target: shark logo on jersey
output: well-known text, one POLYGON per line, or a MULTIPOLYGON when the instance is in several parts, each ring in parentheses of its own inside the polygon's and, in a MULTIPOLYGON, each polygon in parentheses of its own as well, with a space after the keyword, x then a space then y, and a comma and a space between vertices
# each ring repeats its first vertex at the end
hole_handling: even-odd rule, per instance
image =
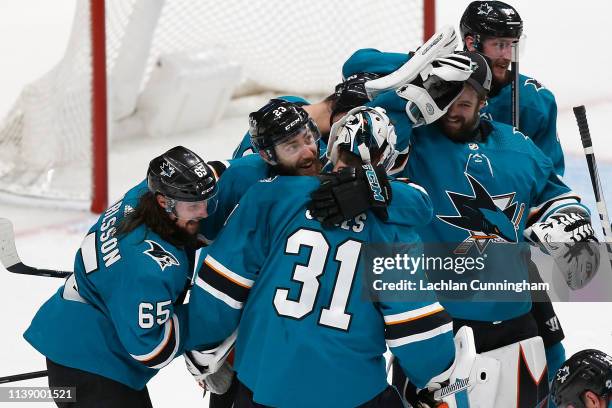
POLYGON ((525 86, 530 85, 534 86, 534 87, 538 93, 541 89, 545 89, 545 87, 538 81, 532 78, 530 78, 525 81, 525 86))
POLYGON ((481 5, 480 5, 478 9, 478 15, 488 15, 493 9, 494 8, 487 4, 489 3, 485 3, 481 5))
POLYGON ((144 240, 150 245, 150 249, 143 251, 143 253, 149 256, 154 260, 155 260, 160 267, 162 271, 167 267, 174 265, 178 266, 180 264, 177 258, 171 253, 167 251, 158 243, 154 241, 150 240, 144 240))
POLYGON ((466 254, 474 244, 481 255, 485 251, 490 242, 503 243, 517 243, 517 230, 526 204, 521 204, 517 215, 518 204, 514 202, 515 192, 492 196, 474 177, 464 172, 472 189, 473 195, 467 195, 450 191, 445 191, 456 210, 458 215, 449 216, 437 215, 437 218, 446 223, 467 231, 469 236, 454 250, 454 254, 466 254))

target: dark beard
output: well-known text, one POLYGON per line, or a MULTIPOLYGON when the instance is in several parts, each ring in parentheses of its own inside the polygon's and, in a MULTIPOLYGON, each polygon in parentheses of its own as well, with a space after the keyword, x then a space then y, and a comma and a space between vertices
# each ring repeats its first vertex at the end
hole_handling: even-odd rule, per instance
POLYGON ((480 119, 479 113, 480 112, 476 111, 475 116, 469 121, 462 121, 460 128, 457 129, 453 128, 452 129, 447 127, 445 121, 438 121, 439 125, 443 133, 449 138, 454 141, 459 142, 467 142, 474 141, 478 133, 477 130, 480 119))

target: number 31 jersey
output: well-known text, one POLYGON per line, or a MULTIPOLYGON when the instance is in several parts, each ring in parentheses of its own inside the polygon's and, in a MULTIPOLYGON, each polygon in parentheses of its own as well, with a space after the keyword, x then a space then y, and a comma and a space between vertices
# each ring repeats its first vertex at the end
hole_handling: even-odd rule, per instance
MULTIPOLYGON (((239 325, 236 346, 235 368, 240 381, 253 391, 255 402, 269 406, 312 407, 352 407, 370 400, 387 387, 384 354, 387 344, 399 359, 405 372, 420 387, 451 364, 454 354, 451 318, 435 300, 427 302, 372 302, 362 296, 361 254, 365 242, 414 242, 420 240, 413 228, 383 223, 368 211, 335 228, 325 229, 305 210, 311 192, 320 185, 315 177, 279 177, 256 183, 244 196, 206 255, 191 293, 189 308, 190 342, 211 343, 229 335, 239 325)), ((423 193, 414 187, 414 193, 423 205, 431 205, 423 193)), ((416 216, 419 212, 415 205, 414 225, 430 221, 416 216)))

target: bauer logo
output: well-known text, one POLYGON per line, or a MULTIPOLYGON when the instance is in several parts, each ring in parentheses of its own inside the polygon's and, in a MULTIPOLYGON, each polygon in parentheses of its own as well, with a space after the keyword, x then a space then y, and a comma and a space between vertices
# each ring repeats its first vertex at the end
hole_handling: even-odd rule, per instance
POLYGON ((434 111, 434 110, 433 106, 429 103, 427 103, 426 106, 427 113, 430 115, 433 115, 434 111))
POLYGON ((154 241, 150 240, 145 240, 150 246, 150 248, 142 252, 152 258, 160 267, 162 271, 167 267, 174 265, 179 266, 180 264, 177 258, 171 253, 167 251, 158 243, 154 241))

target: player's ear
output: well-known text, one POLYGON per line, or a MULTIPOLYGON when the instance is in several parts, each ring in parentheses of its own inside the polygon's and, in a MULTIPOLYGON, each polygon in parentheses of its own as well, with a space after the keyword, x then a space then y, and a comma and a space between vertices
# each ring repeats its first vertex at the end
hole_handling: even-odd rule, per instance
POLYGON ((156 200, 158 204, 159 205, 163 208, 166 209, 167 207, 167 200, 165 196, 161 194, 156 194, 156 200))
POLYGON ((599 401, 600 403, 599 398, 596 394, 591 391, 586 391, 583 396, 582 399, 585 405, 585 407, 598 407, 600 406, 599 401))
POLYGON ((485 106, 486 100, 488 98, 484 97, 479 99, 478 108, 479 111, 485 106))
POLYGON ((258 154, 259 154, 262 159, 267 163, 273 165, 275 164, 271 161, 271 159, 267 153, 263 150, 259 150, 258 154))
POLYGON ((474 37, 470 35, 467 35, 464 40, 465 42, 465 47, 467 51, 476 51, 473 44, 474 44, 474 37))

